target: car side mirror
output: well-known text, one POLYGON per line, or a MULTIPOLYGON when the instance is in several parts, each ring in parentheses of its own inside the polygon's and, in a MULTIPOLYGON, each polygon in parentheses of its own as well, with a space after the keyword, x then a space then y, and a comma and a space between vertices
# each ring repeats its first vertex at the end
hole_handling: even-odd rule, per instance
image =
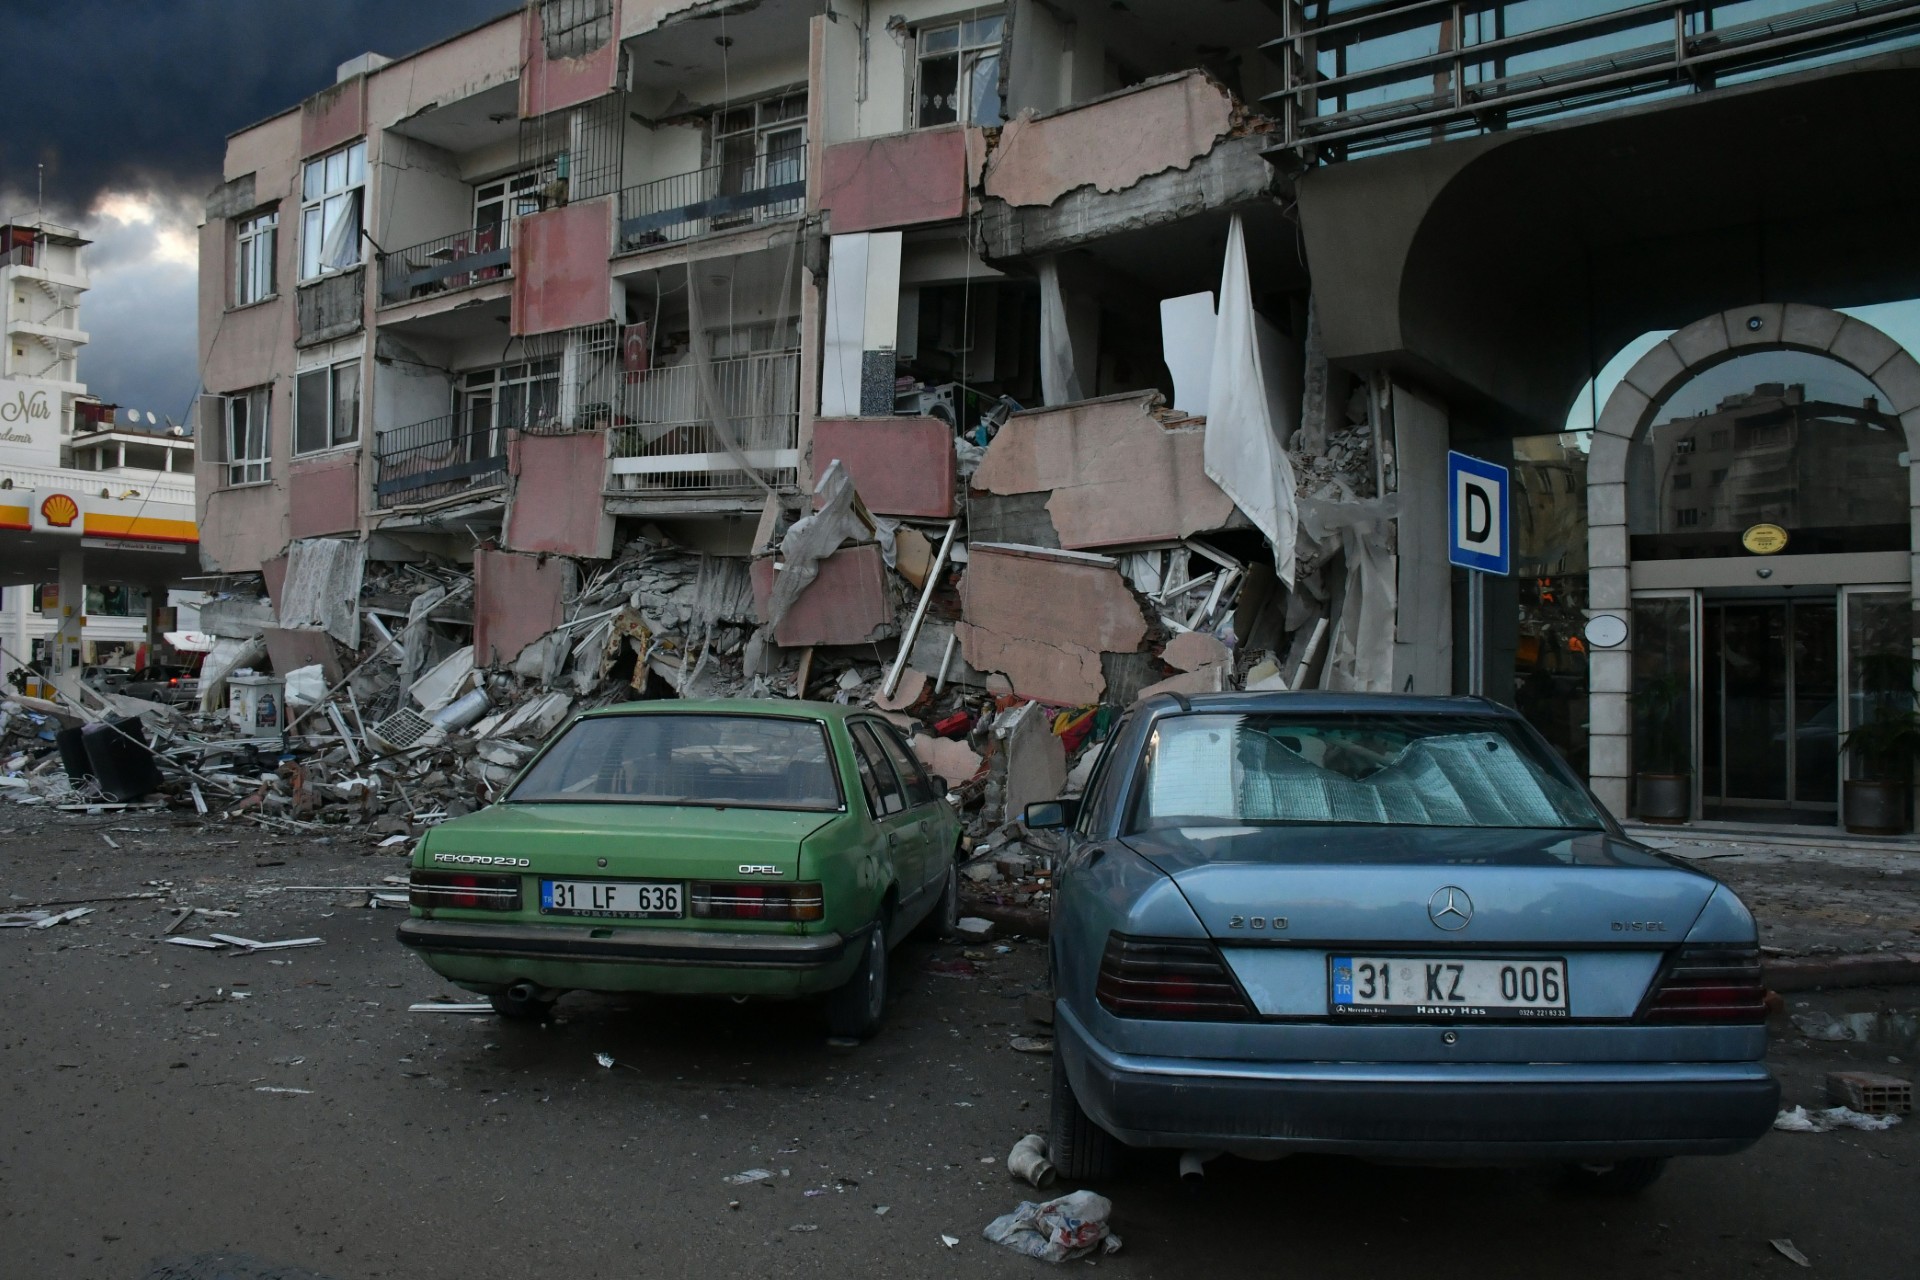
POLYGON ((952 789, 945 778, 939 775, 930 775, 929 780, 934 791, 938 796, 944 796, 952 789))
POLYGON ((1027 803, 1024 813, 1024 823, 1030 830, 1051 830, 1068 828, 1076 822, 1079 814, 1080 800, 1064 798, 1051 801, 1027 803))

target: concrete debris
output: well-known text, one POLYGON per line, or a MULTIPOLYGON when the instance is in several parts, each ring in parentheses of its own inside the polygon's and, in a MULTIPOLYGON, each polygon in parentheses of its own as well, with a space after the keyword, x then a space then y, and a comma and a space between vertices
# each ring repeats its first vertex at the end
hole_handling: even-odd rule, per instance
POLYGON ((1893 1127, 1901 1123, 1901 1116, 1892 1114, 1880 1115, 1863 1114, 1845 1106, 1809 1111, 1803 1105, 1779 1112, 1773 1125, 1773 1129, 1789 1132, 1823 1133, 1838 1129, 1850 1129, 1864 1131, 1879 1131, 1893 1127))

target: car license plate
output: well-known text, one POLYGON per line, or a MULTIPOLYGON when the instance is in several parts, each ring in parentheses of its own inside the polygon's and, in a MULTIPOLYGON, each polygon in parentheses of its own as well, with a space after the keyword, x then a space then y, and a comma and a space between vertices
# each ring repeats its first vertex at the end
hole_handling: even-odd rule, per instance
POLYGON ((1395 1015, 1415 1017, 1551 1019, 1569 1017, 1566 965, 1564 958, 1523 958, 1425 957, 1358 955, 1331 957, 1330 1009, 1335 1015, 1395 1015))
POLYGON ((684 917, 684 885, 678 882, 615 882, 542 879, 540 913, 607 918, 676 919, 684 917))

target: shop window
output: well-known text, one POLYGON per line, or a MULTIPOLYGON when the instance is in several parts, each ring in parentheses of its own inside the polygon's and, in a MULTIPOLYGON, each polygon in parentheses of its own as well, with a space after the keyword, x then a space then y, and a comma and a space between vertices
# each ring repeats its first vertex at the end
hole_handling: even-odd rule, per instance
POLYGON ((915 126, 926 127, 961 122, 982 127, 997 127, 1004 122, 1000 82, 1001 52, 1005 21, 1003 13, 992 13, 922 27, 916 32, 917 70, 915 93, 915 126))

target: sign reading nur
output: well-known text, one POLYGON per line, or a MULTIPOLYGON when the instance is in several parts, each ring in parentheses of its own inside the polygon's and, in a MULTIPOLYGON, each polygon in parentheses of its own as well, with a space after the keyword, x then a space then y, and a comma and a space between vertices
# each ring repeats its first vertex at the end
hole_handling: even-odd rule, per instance
POLYGON ((1450 562, 1461 567, 1504 576, 1511 572, 1511 534, 1509 512, 1509 473, 1507 467, 1455 452, 1449 452, 1447 474, 1448 496, 1448 549, 1450 562))

